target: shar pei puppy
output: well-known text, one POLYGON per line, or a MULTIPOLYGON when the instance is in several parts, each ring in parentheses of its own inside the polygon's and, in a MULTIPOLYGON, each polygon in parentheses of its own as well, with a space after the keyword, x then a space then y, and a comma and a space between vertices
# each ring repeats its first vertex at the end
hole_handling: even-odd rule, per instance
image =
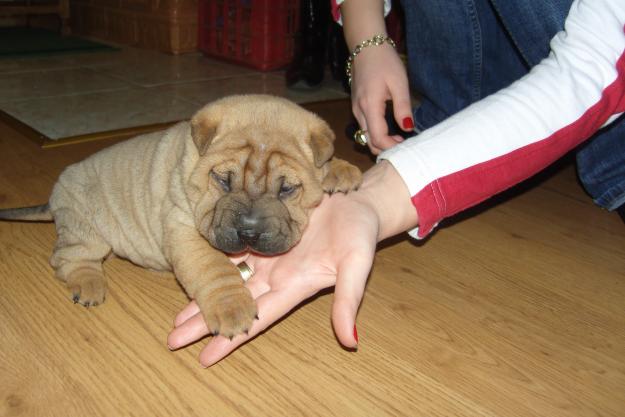
POLYGON ((227 97, 208 104, 196 113, 189 122, 181 122, 164 131, 142 135, 109 147, 65 169, 57 181, 47 204, 34 207, 0 210, 0 218, 10 220, 54 221, 58 236, 50 261, 58 278, 67 284, 74 302, 93 307, 104 301, 107 287, 101 263, 112 253, 147 268, 172 271, 190 297, 196 300, 211 332, 231 337, 249 329, 257 314, 256 305, 237 268, 226 255, 249 252, 272 256, 287 251, 297 243, 306 227, 311 212, 321 201, 324 193, 347 192, 360 186, 361 173, 355 166, 334 157, 334 134, 327 124, 316 115, 285 99, 264 95, 242 95, 227 97))

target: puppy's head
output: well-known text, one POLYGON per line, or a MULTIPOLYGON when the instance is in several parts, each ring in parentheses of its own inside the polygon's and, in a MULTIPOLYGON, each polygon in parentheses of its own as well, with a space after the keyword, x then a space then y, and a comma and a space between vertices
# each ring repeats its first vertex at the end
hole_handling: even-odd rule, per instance
POLYGON ((327 163, 333 155, 334 134, 327 124, 314 114, 284 99, 262 95, 228 97, 207 105, 193 117, 191 123, 193 140, 199 154, 199 160, 191 177, 189 195, 195 210, 194 215, 199 232, 216 248, 229 253, 248 251, 269 255, 285 252, 298 242, 307 223, 311 210, 320 203, 323 195, 322 181, 327 171, 327 163))

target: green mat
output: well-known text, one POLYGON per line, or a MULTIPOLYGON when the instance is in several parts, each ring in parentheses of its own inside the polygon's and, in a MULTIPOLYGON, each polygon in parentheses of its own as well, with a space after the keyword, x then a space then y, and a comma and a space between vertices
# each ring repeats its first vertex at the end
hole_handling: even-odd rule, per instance
POLYGON ((109 51, 119 49, 110 46, 74 36, 65 36, 53 31, 37 28, 15 27, 0 28, 0 58, 9 57, 42 55, 72 52, 82 52, 109 51))

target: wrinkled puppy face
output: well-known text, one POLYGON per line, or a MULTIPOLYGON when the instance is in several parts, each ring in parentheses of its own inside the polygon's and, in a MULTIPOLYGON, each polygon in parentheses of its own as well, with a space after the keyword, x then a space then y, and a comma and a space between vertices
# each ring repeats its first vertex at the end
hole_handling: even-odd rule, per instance
POLYGON ((204 171, 209 178, 207 197, 214 201, 214 208, 204 213, 199 229, 205 238, 215 247, 226 252, 233 253, 249 250, 263 254, 272 255, 286 251, 298 241, 307 222, 310 208, 318 204, 322 193, 320 183, 311 164, 295 152, 297 148, 277 150, 274 144, 267 145, 265 139, 278 134, 287 143, 293 140, 283 132, 247 128, 225 135, 221 147, 217 142, 211 151, 221 156, 207 165, 204 171))
POLYGON ((248 251, 269 255, 285 252, 298 242, 307 223, 311 211, 321 200, 323 193, 321 184, 325 171, 325 163, 332 153, 333 134, 325 123, 312 114, 285 100, 264 96, 235 97, 208 106, 204 115, 198 113, 192 122, 194 139, 201 156, 190 181, 197 187, 195 217, 199 232, 216 248, 228 253, 248 251))

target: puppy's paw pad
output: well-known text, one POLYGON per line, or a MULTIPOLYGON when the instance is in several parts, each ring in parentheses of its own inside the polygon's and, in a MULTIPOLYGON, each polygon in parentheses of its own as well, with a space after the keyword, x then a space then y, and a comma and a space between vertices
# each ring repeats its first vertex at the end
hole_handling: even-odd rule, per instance
POLYGON ((229 292, 228 296, 219 297, 215 294, 200 305, 202 311, 206 322, 209 329, 213 335, 221 335, 230 339, 240 334, 248 332, 257 314, 256 304, 251 294, 248 289, 243 286, 235 292, 229 292))
POLYGON ((105 301, 106 291, 106 283, 103 277, 95 273, 93 274, 84 274, 72 277, 68 282, 67 285, 72 295, 72 301, 87 307, 100 305, 105 301))
POLYGON ((356 167, 342 160, 334 161, 333 168, 326 176, 323 181, 322 186, 325 192, 332 194, 337 192, 346 193, 350 191, 357 190, 362 181, 362 172, 356 167))

